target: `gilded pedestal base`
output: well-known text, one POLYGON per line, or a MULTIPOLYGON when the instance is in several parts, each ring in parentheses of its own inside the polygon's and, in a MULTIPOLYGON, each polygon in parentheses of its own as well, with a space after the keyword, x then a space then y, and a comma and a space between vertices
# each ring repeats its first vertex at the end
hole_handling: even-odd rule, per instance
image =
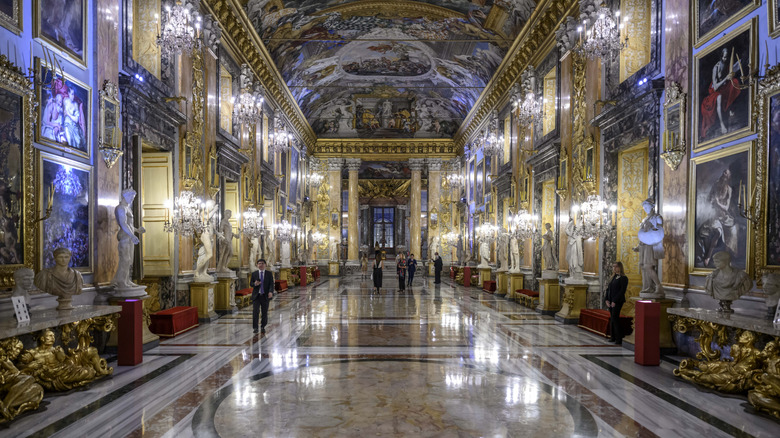
POLYGON ((561 310, 555 314, 555 319, 566 324, 575 324, 579 322, 580 313, 582 309, 586 308, 588 284, 568 284, 564 286, 564 291, 563 302, 561 310))
POLYGON ((218 318, 218 316, 215 311, 215 289, 217 284, 216 280, 211 282, 196 282, 190 283, 190 305, 198 308, 198 317, 200 322, 210 322, 218 318))
POLYGON ((512 300, 518 301, 518 295, 515 291, 519 289, 523 289, 524 278, 523 274, 519 272, 515 273, 510 272, 507 287, 507 293, 506 298, 512 300))
POLYGON ((495 294, 505 296, 507 293, 507 282, 508 280, 506 272, 497 272, 497 283, 496 290, 495 294))
POLYGON ((217 275, 217 285, 215 289, 214 306, 214 310, 220 315, 232 313, 236 313, 238 309, 235 302, 235 283, 237 278, 234 273, 231 277, 230 275, 223 276, 217 275))
POLYGON ((560 290, 560 286, 557 279, 542 279, 539 281, 540 289, 539 304, 535 310, 545 315, 553 315, 561 309, 560 290))
POLYGON ((282 281, 286 281, 291 284, 291 268, 280 268, 279 275, 279 280, 282 281))
POLYGON ((337 262, 332 262, 332 261, 328 263, 328 275, 331 276, 338 276, 339 274, 339 263, 337 262))
POLYGON ((479 283, 478 287, 483 289, 484 285, 485 280, 486 281, 490 281, 491 279, 492 270, 489 268, 480 268, 479 271, 479 283))

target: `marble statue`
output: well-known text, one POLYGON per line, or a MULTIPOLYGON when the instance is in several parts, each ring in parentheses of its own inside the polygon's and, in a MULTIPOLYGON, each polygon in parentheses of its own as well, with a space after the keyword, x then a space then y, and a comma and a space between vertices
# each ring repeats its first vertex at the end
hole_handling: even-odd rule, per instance
POLYGON ((72 310, 72 296, 81 294, 83 285, 83 279, 80 272, 69 267, 71 256, 71 251, 61 247, 54 250, 53 254, 55 262, 55 266, 50 268, 46 268, 42 270, 35 276, 34 283, 37 288, 49 294, 57 296, 58 305, 57 310, 72 310))
POLYGON ((517 237, 513 235, 510 239, 510 254, 511 260, 510 273, 516 273, 520 272, 520 248, 519 241, 517 237))
POLYGON ((23 344, 17 337, 0 340, 0 423, 10 421, 23 412, 37 409, 43 397, 43 388, 36 381, 34 377, 20 372, 13 362, 23 349, 23 344))
POLYGON ((542 235, 543 242, 542 249, 542 257, 545 268, 545 270, 551 271, 555 271, 558 267, 558 263, 557 258, 554 253, 552 244, 554 237, 551 227, 551 223, 545 223, 545 227, 546 231, 542 235))
POLYGON ((297 260, 301 263, 305 263, 307 258, 306 255, 306 251, 305 246, 306 242, 305 238, 302 235, 301 237, 297 239, 297 260))
POLYGON ((238 234, 234 234, 232 225, 229 220, 232 216, 232 211, 228 209, 224 213, 224 217, 220 223, 218 232, 217 233, 218 249, 219 255, 217 261, 217 273, 226 273, 233 272, 227 267, 233 254, 233 244, 232 240, 241 238, 238 234))
POLYGON ((764 292, 766 293, 767 319, 773 320, 776 314, 776 313, 780 299, 780 274, 769 273, 765 273, 762 278, 763 288, 764 292))
POLYGON ((569 278, 573 280, 583 280, 583 272, 584 258, 583 253, 582 238, 576 233, 574 221, 570 218, 565 230, 568 239, 567 246, 567 260, 569 272, 569 278))
POLYGON ((250 261, 249 266, 250 264, 250 272, 253 272, 259 269, 256 266, 256 262, 261 258, 260 253, 261 248, 259 236, 255 236, 250 239, 250 255, 249 257, 250 261))
POLYGON ((34 289, 34 280, 35 274, 33 270, 29 268, 23 267, 14 271, 13 277, 15 285, 12 294, 13 297, 24 297, 29 309, 29 291, 34 289))
POLYGON ((291 242, 288 240, 282 240, 281 244, 281 265, 283 268, 287 268, 291 267, 291 242))
POLYGON ((107 367, 105 359, 101 359, 95 348, 91 347, 87 350, 66 355, 62 347, 54 346, 55 336, 51 330, 45 329, 37 338, 37 347, 23 352, 20 357, 19 362, 22 367, 21 372, 34 377, 38 384, 50 391, 66 391, 79 386, 83 386, 101 376, 109 374, 114 370, 107 367))
POLYGON ((639 265, 642 275, 643 287, 640 293, 640 297, 645 298, 664 298, 664 290, 657 273, 658 260, 663 259, 664 255, 663 238, 664 240, 663 217, 654 211, 654 202, 650 199, 646 199, 642 205, 647 215, 641 222, 638 232, 639 244, 634 250, 639 253, 639 265))
POLYGON ((334 239, 330 241, 329 246, 329 260, 332 262, 337 262, 338 260, 338 241, 334 239))
POLYGON ((276 261, 276 255, 275 240, 272 234, 268 234, 265 238, 264 258, 266 259, 267 265, 273 266, 276 261))
POLYGON ((458 238, 456 252, 456 256, 458 261, 461 265, 465 265, 463 239, 461 235, 458 235, 458 238))
POLYGON ((306 262, 309 264, 315 263, 316 257, 316 246, 314 242, 313 233, 311 229, 307 232, 306 241, 308 250, 307 253, 307 258, 306 262))
POLYGON ((440 240, 439 236, 434 236, 431 241, 431 243, 429 246, 428 254, 432 256, 429 258, 433 258, 433 254, 440 252, 440 240))
POLYGON ((119 203, 115 208, 115 215, 119 228, 117 235, 119 260, 117 270, 113 278, 112 283, 117 289, 123 289, 138 288, 139 286, 131 281, 130 276, 130 270, 133 262, 135 247, 139 242, 139 240, 135 233, 141 234, 145 232, 145 227, 134 228, 134 216, 130 206, 137 194, 135 190, 131 189, 126 189, 122 191, 122 196, 119 203))
POLYGON ((207 218, 206 225, 200 236, 201 246, 198 252, 198 258, 196 264, 196 270, 194 278, 194 282, 210 282, 214 281, 212 276, 208 274, 208 268, 211 260, 214 254, 213 248, 214 226, 214 220, 217 210, 217 205, 215 204, 208 209, 206 214, 207 218))
POLYGON ((501 233, 498 239, 498 263, 499 265, 497 271, 502 272, 509 270, 508 261, 508 257, 509 235, 505 233, 501 233))
POLYGON ((478 268, 490 268, 489 264, 490 258, 490 242, 486 240, 480 243, 479 250, 479 258, 480 264, 479 262, 478 268))
POLYGON ((743 271, 735 268, 731 266, 731 254, 727 251, 722 251, 713 255, 713 259, 716 269, 709 274, 706 278, 705 285, 705 291, 714 298, 719 301, 719 312, 732 313, 731 302, 748 292, 753 286, 753 282, 749 276, 743 271))

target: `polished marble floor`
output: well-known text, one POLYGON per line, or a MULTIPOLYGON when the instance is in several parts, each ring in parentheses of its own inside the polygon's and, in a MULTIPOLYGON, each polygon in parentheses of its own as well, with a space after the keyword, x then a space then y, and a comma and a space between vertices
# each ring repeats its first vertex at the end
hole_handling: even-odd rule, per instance
POLYGON ((632 353, 574 326, 566 326, 498 296, 453 285, 448 279, 438 287, 424 277, 403 293, 390 288, 373 294, 370 281, 357 278, 323 279, 306 288, 293 288, 273 299, 267 336, 252 335, 250 308, 169 340, 144 355, 144 363, 135 367, 116 367, 114 376, 82 390, 44 398, 43 409, 0 429, 0 436, 135 437, 363 437, 370 436, 436 437, 517 436, 540 437, 727 437, 780 437, 780 423, 753 413, 744 397, 723 397, 672 377, 676 357, 665 357, 659 368, 634 365, 632 353))

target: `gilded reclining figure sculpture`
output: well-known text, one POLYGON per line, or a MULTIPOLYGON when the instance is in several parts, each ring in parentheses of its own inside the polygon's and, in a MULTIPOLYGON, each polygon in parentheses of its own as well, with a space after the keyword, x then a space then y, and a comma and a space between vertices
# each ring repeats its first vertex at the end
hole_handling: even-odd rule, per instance
POLYGON ((32 376, 21 373, 13 363, 23 348, 22 342, 18 338, 14 337, 0 341, 0 423, 11 421, 17 416, 25 411, 37 409, 43 397, 43 389, 32 376))
POLYGON ((757 382, 755 388, 748 392, 748 399, 755 409, 768 413, 780 419, 780 340, 776 340, 768 342, 761 354, 762 359, 766 362, 765 372, 756 378, 757 382))
POLYGON ((757 375, 761 372, 760 359, 760 351, 755 347, 756 335, 750 331, 743 331, 738 337, 737 344, 732 346, 731 351, 732 361, 718 360, 701 361, 693 359, 686 359, 681 362, 679 368, 674 370, 674 375, 709 388, 728 393, 743 393, 753 388, 757 375))

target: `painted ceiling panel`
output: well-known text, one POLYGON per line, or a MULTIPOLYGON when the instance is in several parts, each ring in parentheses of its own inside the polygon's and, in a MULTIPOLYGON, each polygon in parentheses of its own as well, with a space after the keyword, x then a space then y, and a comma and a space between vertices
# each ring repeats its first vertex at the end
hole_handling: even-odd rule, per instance
POLYGON ((425 0, 421 2, 360 0, 248 0, 247 12, 303 113, 319 138, 451 138, 499 66, 514 38, 533 11, 536 0, 425 0))

